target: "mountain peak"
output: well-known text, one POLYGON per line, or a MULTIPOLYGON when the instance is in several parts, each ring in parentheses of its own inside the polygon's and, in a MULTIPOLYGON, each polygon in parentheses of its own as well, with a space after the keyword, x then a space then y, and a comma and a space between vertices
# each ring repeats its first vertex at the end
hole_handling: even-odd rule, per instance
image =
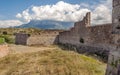
POLYGON ((47 29, 68 29, 73 26, 73 22, 64 22, 60 21, 46 20, 31 20, 29 23, 21 25, 22 26, 18 26, 15 28, 34 28, 47 29))

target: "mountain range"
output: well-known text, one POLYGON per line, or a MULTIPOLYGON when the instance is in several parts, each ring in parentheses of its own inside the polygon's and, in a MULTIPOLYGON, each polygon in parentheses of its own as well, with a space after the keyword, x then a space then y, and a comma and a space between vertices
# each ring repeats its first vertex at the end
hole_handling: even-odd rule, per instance
POLYGON ((68 29, 73 26, 74 23, 72 22, 66 22, 60 21, 46 20, 31 20, 29 23, 18 26, 14 27, 17 28, 34 28, 47 29, 68 29))

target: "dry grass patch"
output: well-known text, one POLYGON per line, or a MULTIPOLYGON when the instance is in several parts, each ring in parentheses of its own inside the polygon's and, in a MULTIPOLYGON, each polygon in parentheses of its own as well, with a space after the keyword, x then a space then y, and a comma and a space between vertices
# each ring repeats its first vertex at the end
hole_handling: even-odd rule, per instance
POLYGON ((0 75, 103 75, 105 74, 105 70, 106 66, 105 64, 93 58, 85 56, 86 55, 81 55, 74 52, 69 51, 55 50, 43 50, 45 51, 41 51, 29 53, 18 54, 20 53, 15 54, 11 54, 5 57, 0 59, 0 75))

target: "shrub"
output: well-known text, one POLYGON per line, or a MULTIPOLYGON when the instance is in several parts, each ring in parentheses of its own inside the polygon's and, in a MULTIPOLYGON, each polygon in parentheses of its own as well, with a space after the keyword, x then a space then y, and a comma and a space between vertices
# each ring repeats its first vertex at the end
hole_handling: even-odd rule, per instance
POLYGON ((4 30, 3 35, 7 35, 7 32, 5 31, 4 30))
POLYGON ((5 39, 4 38, 0 38, 0 44, 1 44, 5 43, 5 39))
POLYGON ((10 44, 15 42, 15 39, 13 38, 9 35, 2 35, 0 36, 2 39, 3 37, 6 43, 10 43, 10 44))

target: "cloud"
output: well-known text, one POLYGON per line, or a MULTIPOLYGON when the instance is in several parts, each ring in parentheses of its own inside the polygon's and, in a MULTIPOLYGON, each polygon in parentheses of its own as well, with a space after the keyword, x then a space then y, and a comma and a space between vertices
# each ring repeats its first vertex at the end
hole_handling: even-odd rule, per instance
POLYGON ((15 16, 18 18, 21 18, 25 20, 25 21, 29 21, 33 19, 42 20, 48 19, 60 21, 70 21, 74 22, 82 19, 83 17, 86 13, 87 12, 91 10, 89 10, 84 8, 84 9, 79 6, 81 5, 75 4, 71 4, 61 1, 60 1, 54 5, 50 5, 38 6, 33 6, 30 8, 25 10, 21 13, 19 13, 15 16))
POLYGON ((100 24, 111 23, 112 21, 111 22, 112 18, 111 15, 112 17, 112 9, 111 11, 112 7, 111 5, 112 1, 113 0, 104 0, 103 2, 102 0, 100 4, 95 6, 95 8, 92 12, 92 24, 100 24))
POLYGON ((98 24, 111 23, 111 11, 108 9, 109 8, 104 5, 99 5, 92 13, 92 23, 94 24, 98 24))
POLYGON ((53 5, 49 5, 37 6, 33 6, 25 10, 21 13, 19 13, 15 16, 18 18, 22 19, 26 22, 30 22, 29 21, 34 19, 39 20, 45 20, 47 19, 61 21, 66 21, 75 22, 81 20, 82 20, 83 16, 85 16, 86 13, 90 11, 91 11, 92 15, 92 24, 96 24, 111 23, 111 6, 110 6, 112 2, 112 0, 100 0, 102 1, 98 4, 94 5, 90 5, 85 3, 77 4, 73 4, 67 3, 63 1, 59 1, 59 2, 53 5))
POLYGON ((20 22, 22 21, 16 20, 0 20, 0 28, 4 28, 9 27, 18 26, 24 23, 20 22))

